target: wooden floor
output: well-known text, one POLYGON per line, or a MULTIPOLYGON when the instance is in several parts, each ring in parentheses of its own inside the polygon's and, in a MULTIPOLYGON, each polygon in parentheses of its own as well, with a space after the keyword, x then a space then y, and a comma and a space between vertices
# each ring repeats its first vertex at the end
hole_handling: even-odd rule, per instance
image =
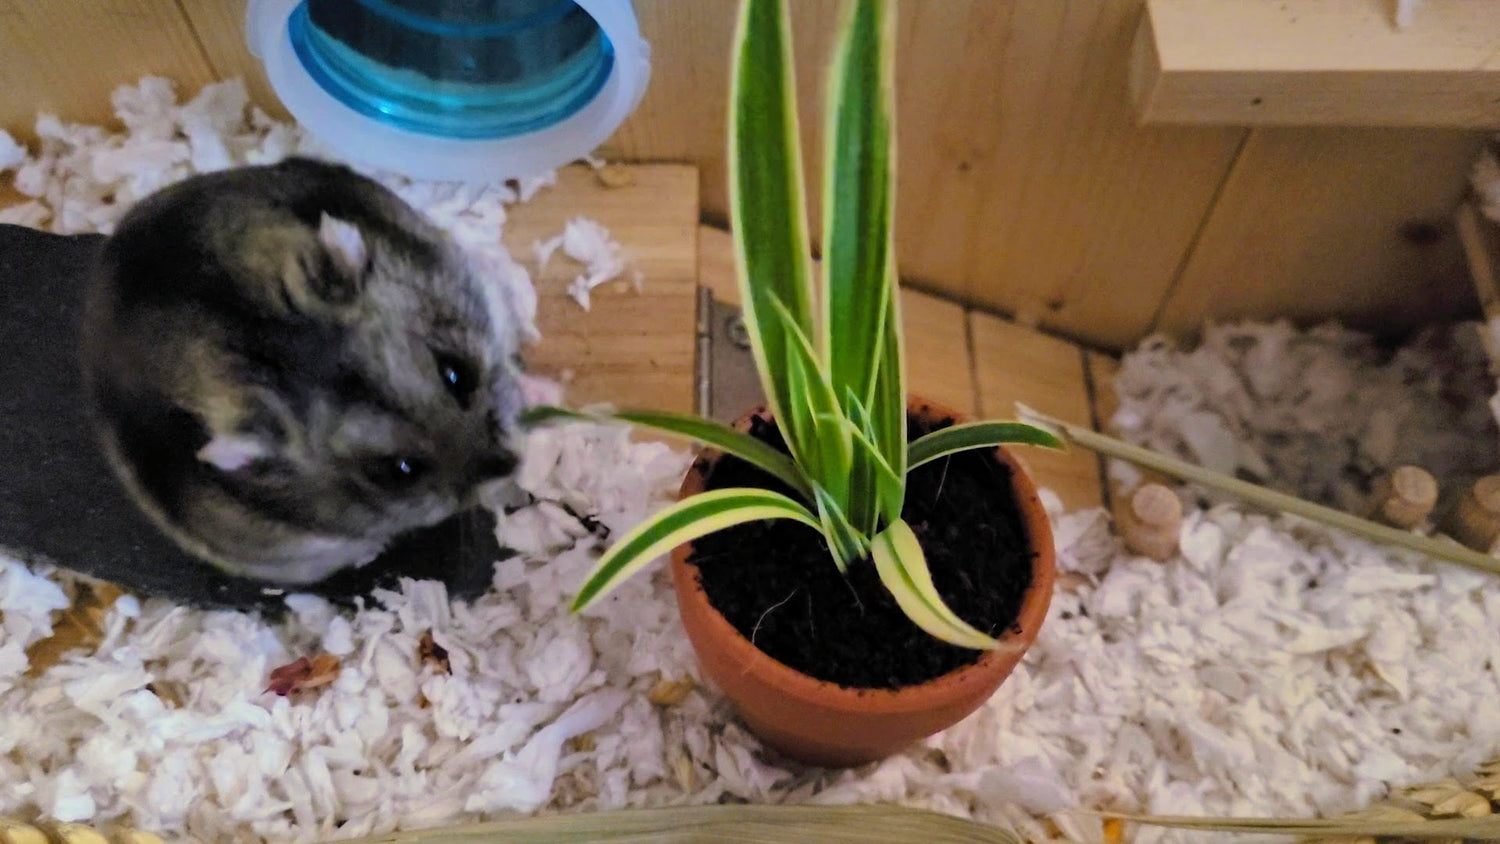
MULTIPOLYGON (((530 271, 538 293, 538 326, 544 338, 527 353, 534 369, 567 382, 569 403, 603 402, 684 411, 694 409, 696 290, 709 286, 722 301, 736 301, 730 238, 724 231, 699 225, 698 172, 687 165, 638 165, 609 169, 608 177, 580 165, 561 169, 557 185, 512 208, 504 239, 514 258, 530 271), (601 223, 620 244, 630 267, 626 278, 594 290, 591 310, 585 312, 566 293, 567 284, 584 269, 558 251, 542 273, 531 245, 561 233, 568 218, 582 215, 601 223), (636 270, 642 275, 639 291, 627 278, 636 270)), ((985 418, 1013 418, 1017 401, 1081 425, 1109 419, 1113 359, 989 314, 969 311, 955 304, 908 289, 902 292, 912 390, 985 418)), ((1052 488, 1070 509, 1107 504, 1098 458, 1087 450, 1058 454, 1027 450, 1022 455, 1042 485, 1052 488)), ((15 199, 14 193, 0 193, 0 207, 15 199)))

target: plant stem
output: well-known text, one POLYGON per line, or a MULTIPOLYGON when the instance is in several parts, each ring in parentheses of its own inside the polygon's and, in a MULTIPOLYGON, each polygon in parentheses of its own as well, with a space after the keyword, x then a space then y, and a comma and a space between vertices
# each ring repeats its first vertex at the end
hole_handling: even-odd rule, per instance
POLYGON ((1500 559, 1471 549, 1447 538, 1435 538, 1394 528, 1197 466, 1039 413, 1018 403, 1019 414, 1026 421, 1050 429, 1069 442, 1107 456, 1117 458, 1186 481, 1235 496, 1256 505, 1288 513, 1344 530, 1371 540, 1410 549, 1437 558, 1489 573, 1500 573, 1500 559))

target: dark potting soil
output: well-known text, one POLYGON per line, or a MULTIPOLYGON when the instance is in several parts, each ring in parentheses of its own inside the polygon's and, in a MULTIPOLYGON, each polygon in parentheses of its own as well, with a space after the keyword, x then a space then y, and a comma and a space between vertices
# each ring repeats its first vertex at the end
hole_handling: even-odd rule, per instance
MULTIPOLYGON (((911 623, 881 583, 869 559, 850 564, 847 576, 840 574, 820 533, 798 522, 775 520, 731 527, 696 541, 689 562, 698 568, 709 600, 737 630, 774 659, 811 676, 847 687, 893 689, 924 682, 976 661, 983 652, 945 644, 911 623)), ((940 595, 960 619, 997 638, 1016 623, 1024 593, 1031 583, 1033 556, 1010 484, 1010 469, 987 451, 968 451, 931 462, 910 472, 903 515, 919 539, 940 595)), ((706 478, 707 489, 750 486, 796 495, 776 478, 737 458, 725 456, 706 478)), ((757 417, 749 433, 785 452, 785 444, 774 425, 757 417)), ((914 416, 910 419, 910 438, 953 424, 949 419, 927 428, 914 416)))

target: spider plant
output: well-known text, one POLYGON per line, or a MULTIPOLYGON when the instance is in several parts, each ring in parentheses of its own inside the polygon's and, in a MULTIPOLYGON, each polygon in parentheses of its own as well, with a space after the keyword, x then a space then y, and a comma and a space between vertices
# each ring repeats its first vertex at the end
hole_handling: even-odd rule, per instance
POLYGON ((559 419, 615 419, 692 438, 757 466, 791 487, 796 497, 758 488, 722 489, 689 497, 649 518, 606 551, 576 597, 571 609, 579 612, 673 547, 736 524, 765 519, 794 519, 822 532, 838 570, 871 558, 881 581, 912 621, 937 638, 972 649, 996 649, 997 641, 963 621, 940 599, 913 529, 902 519, 906 477, 915 468, 959 451, 1015 443, 1062 447, 1048 431, 1020 422, 998 421, 956 425, 908 442, 904 355, 893 241, 894 172, 893 1, 854 0, 844 3, 828 82, 823 194, 824 250, 819 283, 813 283, 799 150, 790 31, 785 0, 743 0, 733 48, 728 151, 732 228, 743 311, 763 392, 789 450, 788 455, 728 426, 697 417, 634 409, 592 417, 553 407, 535 408, 526 419, 531 425, 559 419))

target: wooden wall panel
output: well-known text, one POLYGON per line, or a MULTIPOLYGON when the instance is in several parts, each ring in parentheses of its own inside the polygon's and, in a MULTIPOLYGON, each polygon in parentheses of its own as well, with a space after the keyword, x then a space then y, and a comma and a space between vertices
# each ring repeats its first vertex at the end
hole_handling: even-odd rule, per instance
POLYGON ((169 0, 0 0, 0 127, 29 139, 38 111, 52 111, 65 119, 95 122, 111 121, 110 94, 117 86, 148 74, 171 78, 183 92, 193 91, 215 78, 196 37, 178 7, 169 0))
POLYGON ((1125 77, 1129 37, 1140 9, 1137 0, 1070 0, 1064 3, 972 3, 966 20, 953 13, 922 15, 901 41, 907 71, 901 98, 900 257, 907 276, 976 305, 1038 318, 1042 326, 1092 343, 1115 346, 1138 337, 1184 256, 1243 137, 1242 129, 1138 129, 1132 122, 1125 77), (943 73, 952 53, 959 57, 960 73, 943 73))
POLYGON ((274 117, 286 120, 289 116, 272 90, 259 60, 250 52, 245 33, 245 14, 248 0, 177 0, 203 45, 205 54, 217 77, 221 79, 239 77, 244 80, 252 102, 274 117))
MULTIPOLYGON (((1072 0, 1042 3, 1019 0, 906 0, 900 7, 898 42, 898 258, 909 281, 983 307, 1035 315, 1049 328, 1106 346, 1128 343, 1147 328, 1243 138, 1240 128, 1135 128, 1124 74, 1141 0, 1072 0)), ((705 212, 722 220, 725 213, 724 127, 734 0, 637 0, 643 28, 653 43, 653 82, 639 110, 610 143, 610 152, 644 160, 691 158, 701 166, 705 212)), ((804 149, 815 210, 820 169, 822 72, 835 24, 836 0, 799 0, 792 4, 804 149)))
MULTIPOLYGON (((1450 241, 1416 245, 1398 234, 1407 221, 1448 220, 1480 135, 1414 131, 1139 127, 1133 121, 1127 87, 1130 46, 1144 0, 902 0, 898 27, 899 144, 898 253, 907 282, 1107 349, 1128 346, 1152 328, 1192 329, 1206 317, 1343 314, 1396 327, 1473 308, 1453 283, 1458 252, 1450 241)), ((243 76, 258 105, 284 115, 243 41, 244 0, 0 0, 0 126, 24 133, 42 107, 76 120, 107 120, 111 89, 148 73, 167 74, 187 93, 214 77, 243 76)), ((642 27, 653 48, 653 79, 645 100, 603 151, 631 161, 688 161, 700 166, 704 216, 723 221, 725 214, 724 138, 729 49, 737 0, 634 0, 642 27)), ((820 167, 822 71, 833 33, 838 0, 792 0, 805 156, 815 204, 820 167)))
POLYGON ((1460 244, 1450 222, 1484 138, 1481 134, 1452 131, 1381 129, 1259 129, 1254 131, 1204 226, 1203 234, 1154 327, 1181 335, 1197 331, 1205 320, 1280 314, 1304 322, 1339 316, 1360 327, 1401 331, 1456 313, 1477 312, 1473 289, 1468 282, 1460 244))

